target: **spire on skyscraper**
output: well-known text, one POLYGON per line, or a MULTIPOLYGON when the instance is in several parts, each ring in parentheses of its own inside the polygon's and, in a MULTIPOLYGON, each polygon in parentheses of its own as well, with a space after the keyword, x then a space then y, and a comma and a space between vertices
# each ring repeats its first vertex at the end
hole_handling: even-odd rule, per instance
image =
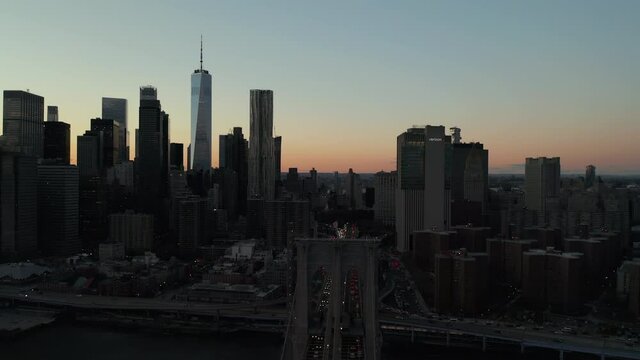
POLYGON ((201 40, 200 57, 200 69, 202 73, 203 67, 203 48, 202 33, 201 36, 201 40))

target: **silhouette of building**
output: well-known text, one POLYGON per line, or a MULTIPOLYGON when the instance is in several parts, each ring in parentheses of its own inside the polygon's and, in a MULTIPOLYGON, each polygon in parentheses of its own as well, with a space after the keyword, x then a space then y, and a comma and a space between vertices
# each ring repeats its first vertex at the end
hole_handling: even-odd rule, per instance
POLYGON ((111 119, 117 122, 119 131, 118 142, 118 146, 119 162, 124 162, 129 161, 130 157, 129 150, 130 146, 127 116, 127 99, 118 98, 102 97, 102 119, 111 119))
POLYGON ((111 214, 109 217, 109 234, 111 242, 116 243, 124 244, 125 252, 129 254, 140 254, 154 249, 154 216, 149 214, 135 213, 129 209, 123 213, 111 214))
POLYGON ((0 143, 0 257, 7 258, 25 258, 36 253, 37 249, 37 160, 35 156, 22 154, 14 147, 0 143))
POLYGON ((47 106, 47 122, 55 122, 59 121, 59 117, 58 108, 57 106, 47 106))
POLYGON ((435 277, 434 306, 437 312, 470 315, 483 313, 488 297, 488 266, 486 253, 470 253, 464 249, 447 252, 435 255, 435 277))
POLYGON ((94 133, 100 133, 100 145, 101 147, 100 152, 102 155, 101 163, 104 170, 115 165, 116 164, 121 162, 119 153, 120 147, 120 134, 119 123, 112 119, 107 119, 95 118, 91 120, 91 131, 94 133))
POLYGON ((43 154, 44 159, 56 160, 62 164, 70 164, 70 125, 64 122, 58 121, 57 120, 53 121, 50 120, 44 123, 43 154))
POLYGON ((380 221, 387 226, 394 226, 395 222, 395 210, 396 212, 395 201, 397 177, 397 171, 387 172, 379 171, 381 172, 376 173, 374 179, 374 192, 375 196, 374 209, 374 215, 375 219, 380 221))
POLYGON ((46 255, 63 256, 74 254, 82 250, 79 236, 79 174, 78 169, 75 165, 55 164, 49 164, 45 163, 38 166, 38 210, 39 234, 39 247, 46 255))
POLYGON ((249 151, 248 167, 249 171, 248 182, 248 198, 262 198, 266 200, 273 200, 275 193, 275 174, 276 166, 274 158, 273 119, 273 90, 258 90, 254 89, 250 91, 250 128, 249 151))
POLYGON ((424 193, 425 183, 424 178, 425 134, 424 128, 411 128, 397 137, 397 171, 396 216, 397 249, 402 252, 409 251, 410 247, 411 237, 414 231, 423 229, 424 219, 424 193))
POLYGON ((219 165, 220 169, 229 169, 237 174, 237 205, 239 214, 246 215, 247 201, 248 167, 248 143, 243 134, 241 127, 233 127, 233 134, 219 135, 219 165))
POLYGON ((6 144, 10 146, 18 146, 21 153, 39 158, 43 158, 44 101, 43 97, 23 91, 5 90, 3 94, 3 134, 6 144))
POLYGON ((272 249, 284 249, 292 246, 293 242, 296 237, 306 237, 310 235, 311 223, 310 205, 308 201, 294 200, 272 200, 264 202, 264 216, 265 238, 267 246, 272 249))
POLYGON ((596 167, 593 165, 589 165, 586 167, 585 176, 585 188, 589 188, 595 185, 596 181, 596 167))
POLYGON ((207 70, 203 70, 202 55, 202 41, 201 41, 200 64, 200 68, 195 70, 191 77, 191 147, 190 151, 192 164, 190 168, 196 171, 205 170, 210 170, 212 162, 211 160, 212 144, 212 77, 207 70))
POLYGON ((282 138, 281 136, 278 136, 274 137, 274 150, 275 172, 275 179, 276 183, 280 181, 281 181, 282 170, 281 165, 281 154, 282 142, 282 138))
POLYGON ((157 100, 157 92, 156 88, 149 86, 140 87, 139 127, 138 136, 138 142, 136 146, 138 153, 136 160, 136 175, 138 179, 137 188, 140 204, 140 208, 146 213, 151 213, 156 214, 159 208, 159 201, 163 192, 163 180, 164 178, 162 173, 165 168, 163 162, 165 155, 163 149, 164 136, 163 132, 164 128, 164 114, 161 109, 161 105, 159 100, 157 100))
POLYGON ((525 171, 525 195, 526 205, 528 209, 537 212, 538 224, 543 225, 548 222, 548 213, 557 206, 560 194, 560 157, 551 158, 541 157, 539 158, 526 158, 525 171))
POLYGON ((450 186, 447 181, 446 158, 445 154, 450 146, 450 139, 445 134, 445 130, 444 126, 426 126, 425 141, 424 176, 425 177, 424 204, 424 228, 440 231, 446 230, 450 225, 450 186))
POLYGON ((184 171, 184 149, 183 144, 179 143, 170 143, 170 169, 180 170, 184 171))
POLYGON ((76 159, 80 177, 83 178, 99 176, 103 167, 102 164, 103 158, 102 154, 101 137, 100 133, 91 132, 86 130, 85 134, 77 137, 77 154, 76 159))

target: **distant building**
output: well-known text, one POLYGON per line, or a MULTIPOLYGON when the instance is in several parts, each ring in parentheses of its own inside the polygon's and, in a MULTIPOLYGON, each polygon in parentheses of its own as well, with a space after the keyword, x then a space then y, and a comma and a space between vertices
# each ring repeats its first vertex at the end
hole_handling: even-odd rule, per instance
POLYGON ((281 136, 278 136, 274 137, 274 150, 275 172, 275 181, 277 182, 281 181, 282 170, 281 165, 282 142, 282 138, 281 136))
POLYGON ((397 137, 397 181, 396 204, 396 217, 397 249, 402 252, 410 251, 411 236, 414 231, 424 229, 424 190, 425 182, 424 180, 425 132, 424 128, 411 128, 397 137))
POLYGON ((40 247, 46 255, 62 256, 71 255, 81 250, 81 244, 79 236, 79 174, 78 169, 75 165, 53 164, 39 164, 38 169, 38 209, 39 235, 40 247))
POLYGON ((3 94, 3 135, 7 145, 20 147, 19 151, 26 155, 34 156, 37 158, 43 158, 43 136, 44 114, 44 98, 40 96, 23 91, 19 91, 5 90, 3 94))
POLYGON ((538 216, 538 224, 543 225, 547 224, 549 220, 548 218, 549 212, 557 206, 560 194, 560 157, 549 158, 542 157, 540 158, 526 158, 525 171, 525 193, 526 205, 528 209, 536 212, 538 216))
POLYGON ((170 169, 175 169, 184 171, 184 151, 183 144, 179 143, 170 143, 170 169))
POLYGON ((640 317, 640 259, 637 258, 630 261, 624 261, 617 271, 617 281, 616 288, 619 299, 627 303, 628 311, 637 318, 640 317))
POLYGON ((554 311, 569 313, 579 310, 582 305, 582 299, 583 283, 580 279, 584 276, 583 269, 583 255, 579 253, 569 253, 551 250, 532 250, 523 252, 523 266, 522 289, 523 300, 533 306, 544 308, 550 307, 554 311))
POLYGON ((119 123, 112 119, 107 119, 95 118, 91 120, 91 131, 95 133, 99 133, 101 138, 101 144, 102 164, 105 169, 113 166, 116 164, 121 162, 119 151, 120 151, 120 134, 119 123))
POLYGON ((94 177, 99 176, 103 168, 103 161, 101 141, 102 138, 99 133, 88 131, 84 135, 77 136, 77 154, 76 159, 80 177, 83 178, 94 177))
POLYGON ((125 247, 123 243, 104 243, 99 245, 99 249, 98 253, 100 261, 121 260, 125 259, 125 247))
POLYGON ((596 181, 596 167, 593 165, 589 165, 586 167, 585 176, 585 188, 589 188, 595 185, 596 181))
POLYGON ((38 181, 36 157, 22 154, 12 147, 0 145, 0 258, 24 258, 34 255, 37 250, 37 189, 38 181))
POLYGON ((117 122, 119 133, 118 146, 119 162, 124 162, 129 161, 130 157, 129 152, 130 147, 129 134, 127 115, 127 99, 118 98, 102 97, 102 119, 111 119, 117 122))
POLYGON ((237 201, 238 213, 242 215, 246 215, 247 201, 248 167, 248 143, 243 134, 241 127, 233 127, 233 133, 219 136, 219 169, 232 169, 237 175, 237 201))
POLYGON ((56 106, 47 106, 47 122, 55 122, 59 121, 58 112, 58 107, 56 106))
POLYGON ((464 249, 437 254, 435 260, 435 285, 434 306, 437 312, 470 315, 483 313, 488 297, 488 266, 486 253, 469 253, 464 249))
POLYGON ((293 246, 293 242, 296 237, 306 237, 310 235, 311 223, 310 205, 308 201, 275 200, 264 202, 264 213, 265 237, 267 246, 272 249, 281 249, 293 246))
POLYGON ((191 76, 191 121, 190 152, 191 158, 190 169, 197 171, 205 171, 210 170, 212 163, 211 159, 212 153, 212 77, 207 70, 203 70, 202 57, 202 42, 201 45, 200 68, 195 70, 191 76))
POLYGON ((248 198, 261 198, 267 200, 273 200, 275 196, 275 172, 276 166, 275 161, 273 131, 273 90, 257 90, 255 89, 250 91, 250 136, 249 140, 248 175, 248 198))
POLYGON ((186 256, 191 256, 195 255, 199 247, 207 244, 209 236, 209 226, 211 218, 211 212, 208 207, 208 199, 195 196, 191 196, 187 198, 180 200, 178 204, 178 247, 181 255, 186 256))
POLYGON ((157 98, 157 92, 156 88, 149 86, 140 87, 139 128, 136 146, 138 153, 136 160, 136 176, 138 180, 137 186, 140 204, 140 208, 149 213, 158 213, 160 208, 160 203, 166 184, 162 183, 166 176, 162 173, 168 166, 164 165, 163 160, 166 159, 165 154, 168 149, 163 147, 165 137, 163 133, 164 129, 165 114, 161 109, 160 101, 157 98))
POLYGON ((126 211, 125 213, 113 214, 109 215, 109 223, 110 229, 109 233, 111 242, 124 244, 125 251, 128 253, 140 254, 154 249, 154 216, 149 214, 135 213, 131 211, 126 211))
POLYGON ((375 174, 374 183, 374 192, 375 196, 374 209, 374 215, 375 219, 380 221, 387 226, 395 226, 395 215, 396 207, 395 200, 397 181, 397 171, 387 172, 382 171, 375 174))
POLYGON ((43 154, 44 159, 56 160, 62 164, 70 164, 70 125, 64 122, 59 121, 48 121, 44 123, 43 154))

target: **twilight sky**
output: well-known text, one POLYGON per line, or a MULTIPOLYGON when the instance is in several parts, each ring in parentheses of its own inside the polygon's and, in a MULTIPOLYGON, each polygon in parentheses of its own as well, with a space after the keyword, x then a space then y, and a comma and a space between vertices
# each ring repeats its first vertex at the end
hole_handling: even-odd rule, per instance
POLYGON ((563 172, 582 171, 589 162, 597 166, 599 173, 640 173, 640 1, 543 0, 529 1, 426 1, 275 1, 253 0, 206 1, 99 1, 73 0, 43 1, 21 0, 2 3, 0 13, 0 90, 26 89, 45 98, 45 105, 59 105, 60 119, 72 125, 72 159, 76 158, 75 137, 89 128, 90 118, 101 116, 101 96, 127 98, 131 137, 138 123, 139 85, 156 85, 163 109, 170 114, 170 141, 188 144, 190 121, 190 75, 199 65, 199 34, 204 34, 204 65, 213 75, 213 160, 218 163, 218 135, 240 125, 248 138, 249 88, 274 89, 274 133, 283 136, 283 168, 298 167, 302 172, 310 169, 367 172, 395 169, 396 136, 413 125, 461 126, 463 141, 482 141, 490 152, 490 172, 519 172, 526 156, 560 156, 563 172))

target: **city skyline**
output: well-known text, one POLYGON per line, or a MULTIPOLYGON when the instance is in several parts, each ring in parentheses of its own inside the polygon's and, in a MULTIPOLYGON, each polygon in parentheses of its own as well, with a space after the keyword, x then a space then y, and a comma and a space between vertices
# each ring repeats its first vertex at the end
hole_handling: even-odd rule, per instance
MULTIPOLYGON (((139 87, 148 84, 156 85, 165 110, 172 115, 170 141, 189 145, 189 74, 196 65, 200 33, 204 34, 208 67, 215 70, 212 159, 218 165, 217 136, 239 126, 249 133, 249 90, 255 88, 274 89, 274 134, 284 137, 282 167, 346 172, 349 167, 361 173, 395 169, 395 136, 413 125, 439 124, 462 127, 462 141, 481 141, 490 152, 490 173, 523 173, 525 157, 561 156, 564 173, 582 173, 588 164, 596 165, 599 174, 638 173, 640 145, 627 135, 640 132, 640 107, 635 99, 640 83, 635 66, 640 58, 640 50, 633 44, 640 30, 634 16, 640 4, 622 1, 611 4, 584 1, 578 9, 567 2, 467 4, 463 6, 443 2, 405 3, 403 7, 369 3, 333 4, 320 8, 288 2, 236 7, 230 3, 212 5, 194 2, 185 5, 169 2, 154 4, 158 17, 144 18, 145 3, 127 4, 115 2, 102 5, 40 4, 30 17, 20 16, 30 8, 29 2, 10 4, 0 16, 0 31, 10 34, 10 28, 23 28, 23 37, 5 39, 6 46, 22 56, 0 58, 0 76, 5 90, 26 90, 45 98, 45 106, 59 106, 59 120, 71 124, 71 160, 76 161, 76 137, 88 129, 91 119, 100 116, 102 97, 118 97, 137 105, 139 87), (107 32, 91 25, 121 13, 122 27, 107 32), (162 39, 141 45, 127 35, 135 31, 138 36, 162 39), (164 25, 173 20, 185 26, 178 30, 164 25), (40 50, 53 43, 43 57, 40 50)), ((137 107, 128 106, 129 130, 138 128, 137 107)), ((136 144, 132 140, 132 158, 136 144)))

